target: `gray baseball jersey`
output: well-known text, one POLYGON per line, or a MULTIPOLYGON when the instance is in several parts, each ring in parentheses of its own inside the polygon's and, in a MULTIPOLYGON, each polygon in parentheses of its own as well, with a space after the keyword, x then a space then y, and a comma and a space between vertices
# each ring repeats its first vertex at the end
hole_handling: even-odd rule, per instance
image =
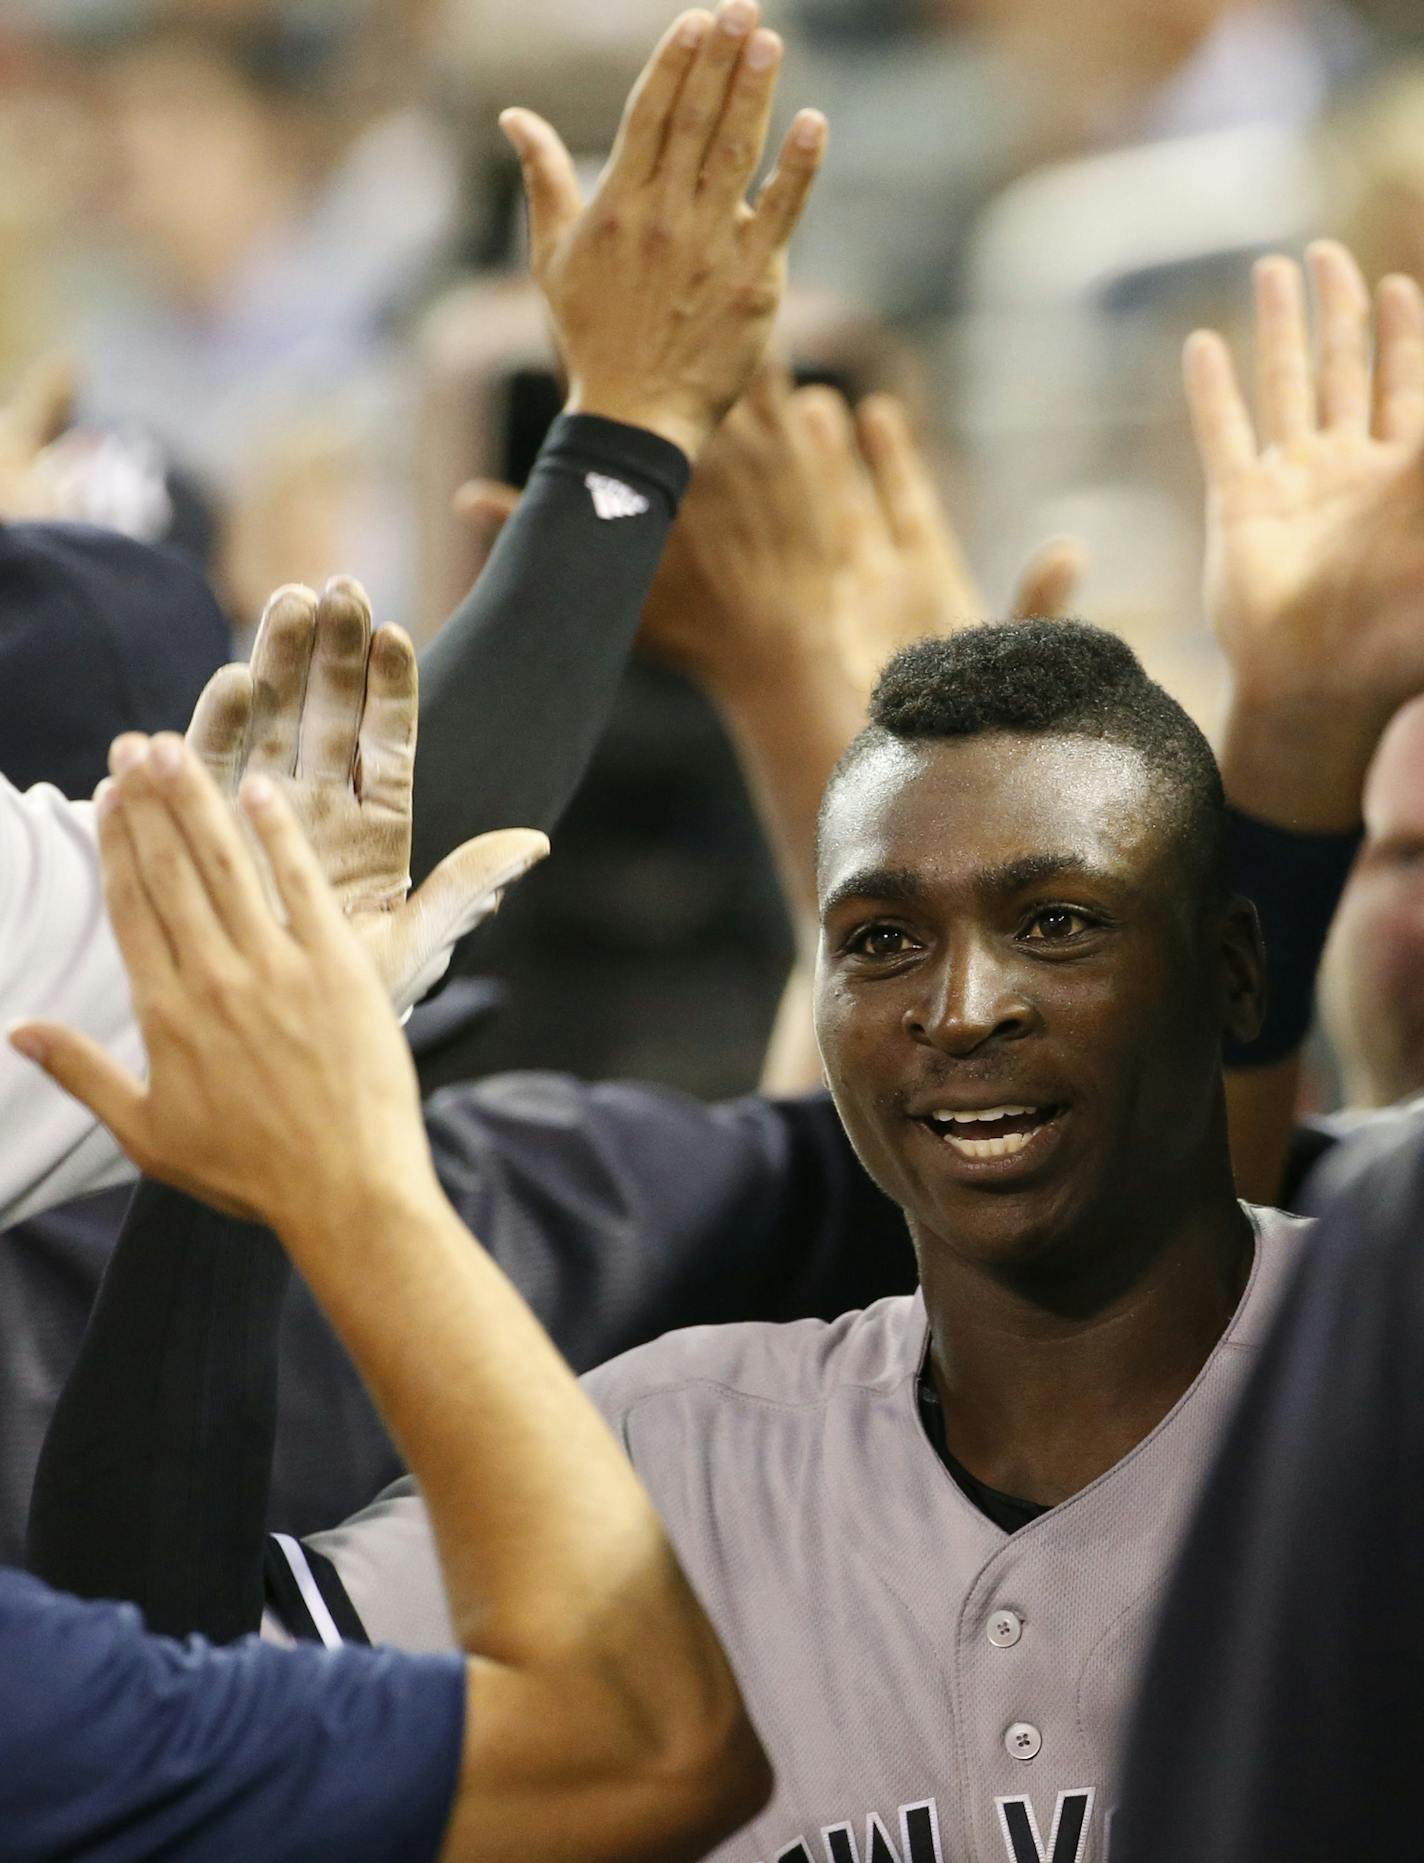
MULTIPOLYGON (((772 1802, 755 1821, 714 1853, 718 1863, 1107 1863, 1115 1752, 1160 1591, 1201 1477, 1297 1249, 1301 1219, 1253 1210, 1259 1245, 1247 1288, 1232 1322, 1186 1395, 1143 1442, 1085 1490, 1009 1535, 978 1510, 941 1463, 922 1426, 915 1394, 929 1339, 922 1296, 888 1299, 836 1321, 733 1325, 676 1332, 590 1373, 584 1386, 622 1438, 728 1651, 778 1779, 772 1802)), ((419 1650, 450 1647, 451 1630, 422 1506, 409 1484, 398 1484, 362 1515, 310 1543, 330 1561, 371 1638, 419 1650)))

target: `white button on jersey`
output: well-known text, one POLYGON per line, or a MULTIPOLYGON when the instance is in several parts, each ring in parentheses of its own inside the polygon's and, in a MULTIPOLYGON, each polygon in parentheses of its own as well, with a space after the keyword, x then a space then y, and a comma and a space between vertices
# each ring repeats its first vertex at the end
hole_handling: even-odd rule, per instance
POLYGON ((1012 1758, 1023 1761, 1031 1760, 1040 1752, 1042 1745, 1042 1736, 1037 1728, 1027 1723, 1016 1723, 1010 1727, 1005 1735, 1005 1748, 1012 1758))
POLYGON ((1010 1609, 1002 1609, 994 1613, 989 1622, 987 1632, 989 1642, 999 1648, 1008 1648, 1017 1644, 1023 1634, 1023 1621, 1017 1612, 1010 1609))

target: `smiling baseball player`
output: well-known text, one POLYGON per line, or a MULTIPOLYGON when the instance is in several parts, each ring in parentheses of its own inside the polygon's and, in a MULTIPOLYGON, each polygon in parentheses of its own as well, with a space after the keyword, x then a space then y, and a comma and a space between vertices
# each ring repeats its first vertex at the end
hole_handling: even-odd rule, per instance
MULTIPOLYGON (((765 1814, 715 1854, 732 1863, 1098 1863, 1106 1859, 1117 1733, 1187 1509, 1295 1251, 1296 1220, 1239 1205, 1233 1192, 1219 1063, 1223 1035, 1250 1038, 1260 1015, 1262 960, 1254 912, 1226 884, 1221 784, 1206 740, 1117 640, 1079 624, 1015 623, 917 645, 890 663, 865 731, 840 765, 823 809, 817 1031, 837 1108, 868 1171, 905 1210, 920 1262, 921 1291, 827 1323, 725 1326, 674 1333, 591 1374, 585 1385, 620 1434, 728 1650, 778 1777, 765 1814)), ((309 1634, 355 1618, 374 1641, 443 1648, 451 1639, 420 1499, 399 1487, 339 1530, 283 1551, 293 1576, 288 1628, 309 1634)))

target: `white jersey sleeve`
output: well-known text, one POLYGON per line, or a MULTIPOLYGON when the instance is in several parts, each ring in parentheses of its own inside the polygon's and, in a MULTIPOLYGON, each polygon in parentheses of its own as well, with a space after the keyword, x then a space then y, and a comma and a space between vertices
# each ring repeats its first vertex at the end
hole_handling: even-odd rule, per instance
MULTIPOLYGON (((105 913, 92 805, 72 802, 44 783, 22 793, 0 776, 0 1027, 31 1017, 65 1023, 93 1037, 126 1066, 142 1072, 144 1061, 124 968, 105 913)), ((0 1226, 8 1226, 53 1205, 134 1175, 114 1140, 89 1112, 4 1043, 0 1045, 0 1226)))

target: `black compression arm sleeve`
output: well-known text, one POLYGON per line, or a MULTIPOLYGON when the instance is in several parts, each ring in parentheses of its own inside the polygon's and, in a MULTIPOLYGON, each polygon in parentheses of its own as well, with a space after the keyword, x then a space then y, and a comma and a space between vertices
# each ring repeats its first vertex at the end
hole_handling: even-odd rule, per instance
MULTIPOLYGON (((46 1438, 30 1511, 32 1569, 63 1589, 139 1602, 154 1629, 225 1640, 255 1628, 260 1617, 267 1503, 277 1407, 277 1337, 287 1266, 270 1234, 230 1222, 162 1186, 144 1184, 135 1198, 73 1372, 46 1438)), ((422 697, 413 871, 419 878, 460 841, 497 825, 552 827, 576 786, 607 720, 629 647, 691 468, 680 450, 649 432, 591 416, 563 416, 551 428, 525 494, 476 586, 421 662, 422 697)))
POLYGON ((1261 821, 1229 807, 1228 832, 1235 887, 1256 905, 1267 952, 1267 1012, 1261 1033, 1252 1042, 1227 1041, 1223 1050, 1226 1067, 1249 1068, 1271 1065, 1286 1058, 1304 1042, 1312 1019, 1316 978, 1329 929, 1363 837, 1363 830, 1331 834, 1300 833, 1261 821))
POLYGON ((473 835, 504 825, 552 829, 576 788, 607 722, 641 613, 691 469, 681 450, 650 432, 593 416, 563 415, 549 432, 522 499, 470 594, 420 660, 421 698, 412 870, 418 881, 451 849, 473 835))
POLYGON ((30 1513, 29 1565, 55 1587, 86 1597, 121 1598, 139 1604, 152 1630, 180 1636, 195 1630, 223 1643, 257 1627, 263 1604, 262 1561, 275 1424, 278 1323, 290 1269, 271 1232, 228 1219, 163 1186, 143 1181, 137 1190, 103 1282, 75 1367, 60 1398, 40 1456, 30 1513))

